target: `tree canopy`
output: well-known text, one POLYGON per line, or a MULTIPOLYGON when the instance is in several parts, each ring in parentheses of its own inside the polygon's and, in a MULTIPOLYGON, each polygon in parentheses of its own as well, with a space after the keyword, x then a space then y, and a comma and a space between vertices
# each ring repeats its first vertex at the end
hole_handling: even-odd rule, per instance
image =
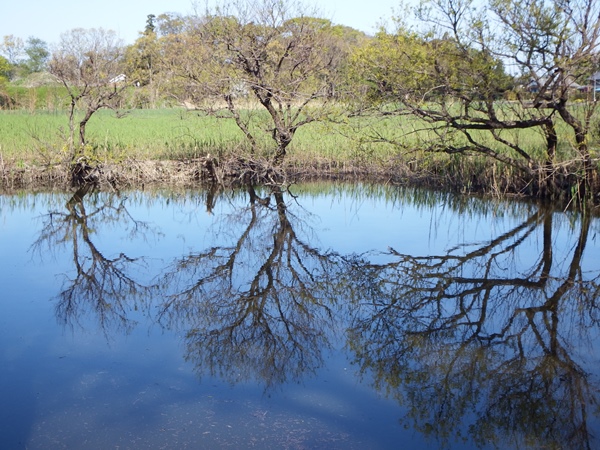
POLYGON ((257 135, 266 130, 275 145, 272 157, 274 162, 281 162, 296 131, 306 124, 324 119, 334 112, 329 107, 333 102, 340 75, 339 69, 345 52, 340 29, 336 29, 330 21, 306 15, 302 9, 293 15, 289 4, 270 0, 252 3, 233 2, 188 22, 185 32, 176 36, 167 36, 165 52, 169 69, 180 81, 180 99, 207 112, 234 119, 255 152, 257 145, 257 135), (252 103, 265 110, 269 118, 269 125, 256 122, 241 111, 252 109, 252 103))
POLYGON ((8 60, 0 55, 0 85, 4 84, 4 83, 8 82, 10 76, 11 70, 11 66, 8 60))
MULTIPOLYGON (((353 56, 354 78, 365 86, 360 102, 380 109, 387 114, 409 114, 420 119, 429 132, 421 145, 425 150, 455 154, 482 155, 516 168, 545 195, 553 196, 576 179, 578 195, 585 199, 598 182, 588 142, 592 117, 597 105, 596 98, 579 104, 575 100, 598 65, 598 49, 600 45, 600 6, 594 0, 579 0, 575 2, 532 0, 492 0, 482 3, 466 0, 427 0, 413 11, 419 27, 409 27, 402 21, 395 31, 382 30, 375 38, 358 49, 353 56), (531 130, 542 135, 545 141, 545 156, 541 160, 535 156, 536 151, 525 144, 518 130, 531 130), (555 165, 557 152, 561 147, 572 149, 568 165, 555 165), (559 142, 559 121, 572 131, 572 138, 559 142)), ((402 146, 402 140, 394 142, 402 146)))

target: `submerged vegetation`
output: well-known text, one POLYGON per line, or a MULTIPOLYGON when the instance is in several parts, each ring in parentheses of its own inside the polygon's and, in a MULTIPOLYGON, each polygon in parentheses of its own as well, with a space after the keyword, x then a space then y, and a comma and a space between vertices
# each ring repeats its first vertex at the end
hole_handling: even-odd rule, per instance
POLYGON ((5 187, 34 182, 138 184, 155 181, 284 183, 308 177, 359 177, 499 195, 512 194, 584 204, 598 203, 600 124, 597 113, 600 33, 596 1, 489 0, 480 8, 470 0, 429 0, 413 11, 414 22, 397 20, 392 29, 381 29, 375 37, 322 19, 302 5, 272 0, 236 0, 188 17, 175 14, 149 15, 144 31, 133 45, 124 46, 105 30, 73 30, 64 34, 55 53, 47 55, 48 75, 42 83, 38 71, 19 79, 17 68, 44 66, 14 62, 15 39, 5 39, 0 51, 13 56, 4 67, 7 81, 1 82, 0 143, 0 177, 5 187), (37 82, 24 85, 35 74, 37 82))

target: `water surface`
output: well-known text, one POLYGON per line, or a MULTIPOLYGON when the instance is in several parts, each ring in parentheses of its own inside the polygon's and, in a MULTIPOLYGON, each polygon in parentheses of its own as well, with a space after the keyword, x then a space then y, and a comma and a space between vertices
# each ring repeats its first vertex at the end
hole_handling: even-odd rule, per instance
POLYGON ((493 202, 422 191, 378 186, 307 185, 280 192, 246 190, 221 192, 196 191, 39 193, 0 196, 0 356, 1 436, 5 448, 460 448, 595 448, 598 431, 599 354, 593 343, 598 339, 600 255, 597 218, 514 202, 493 202))

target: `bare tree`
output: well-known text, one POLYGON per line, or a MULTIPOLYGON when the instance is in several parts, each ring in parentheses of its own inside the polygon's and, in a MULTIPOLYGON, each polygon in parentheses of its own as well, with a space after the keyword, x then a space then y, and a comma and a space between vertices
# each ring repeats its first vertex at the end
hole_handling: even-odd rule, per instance
POLYGON ((241 0, 231 2, 197 17, 185 34, 172 42, 179 51, 167 53, 178 56, 173 62, 173 68, 186 87, 187 101, 199 109, 234 120, 249 142, 253 152, 258 148, 261 134, 265 133, 276 146, 270 154, 271 161, 278 166, 284 159, 289 145, 298 129, 313 122, 325 120, 336 114, 332 106, 339 75, 338 68, 343 54, 341 41, 337 40, 330 21, 307 16, 305 7, 288 1, 262 0, 241 0), (268 115, 255 113, 257 107, 268 115))
POLYGON ((4 55, 7 59, 11 65, 16 66, 20 63, 24 52, 24 44, 21 38, 16 37, 13 35, 4 35, 3 38, 2 43, 0 43, 0 53, 4 55))
POLYGON ((86 147, 86 127, 93 114, 103 108, 117 110, 120 105, 122 92, 127 87, 127 83, 119 77, 123 68, 123 47, 115 32, 101 29, 91 29, 87 30, 78 28, 62 34, 60 43, 53 53, 49 66, 50 72, 56 76, 66 88, 69 96, 69 127, 68 146, 69 150, 68 161, 71 167, 72 179, 73 184, 82 184, 93 180, 94 169, 91 164, 97 163, 86 147), (78 126, 78 139, 74 137, 78 126))

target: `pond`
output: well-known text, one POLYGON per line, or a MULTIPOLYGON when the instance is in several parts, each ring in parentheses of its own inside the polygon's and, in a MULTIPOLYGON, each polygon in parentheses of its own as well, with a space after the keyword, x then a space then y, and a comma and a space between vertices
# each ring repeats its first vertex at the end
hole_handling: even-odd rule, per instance
POLYGON ((600 328, 600 222, 597 218, 514 201, 490 201, 412 189, 368 185, 306 184, 283 190, 250 189, 235 191, 174 190, 117 192, 33 193, 0 196, 0 366, 0 429, 4 448, 290 448, 390 449, 395 448, 597 448, 600 357, 597 345, 600 328))

